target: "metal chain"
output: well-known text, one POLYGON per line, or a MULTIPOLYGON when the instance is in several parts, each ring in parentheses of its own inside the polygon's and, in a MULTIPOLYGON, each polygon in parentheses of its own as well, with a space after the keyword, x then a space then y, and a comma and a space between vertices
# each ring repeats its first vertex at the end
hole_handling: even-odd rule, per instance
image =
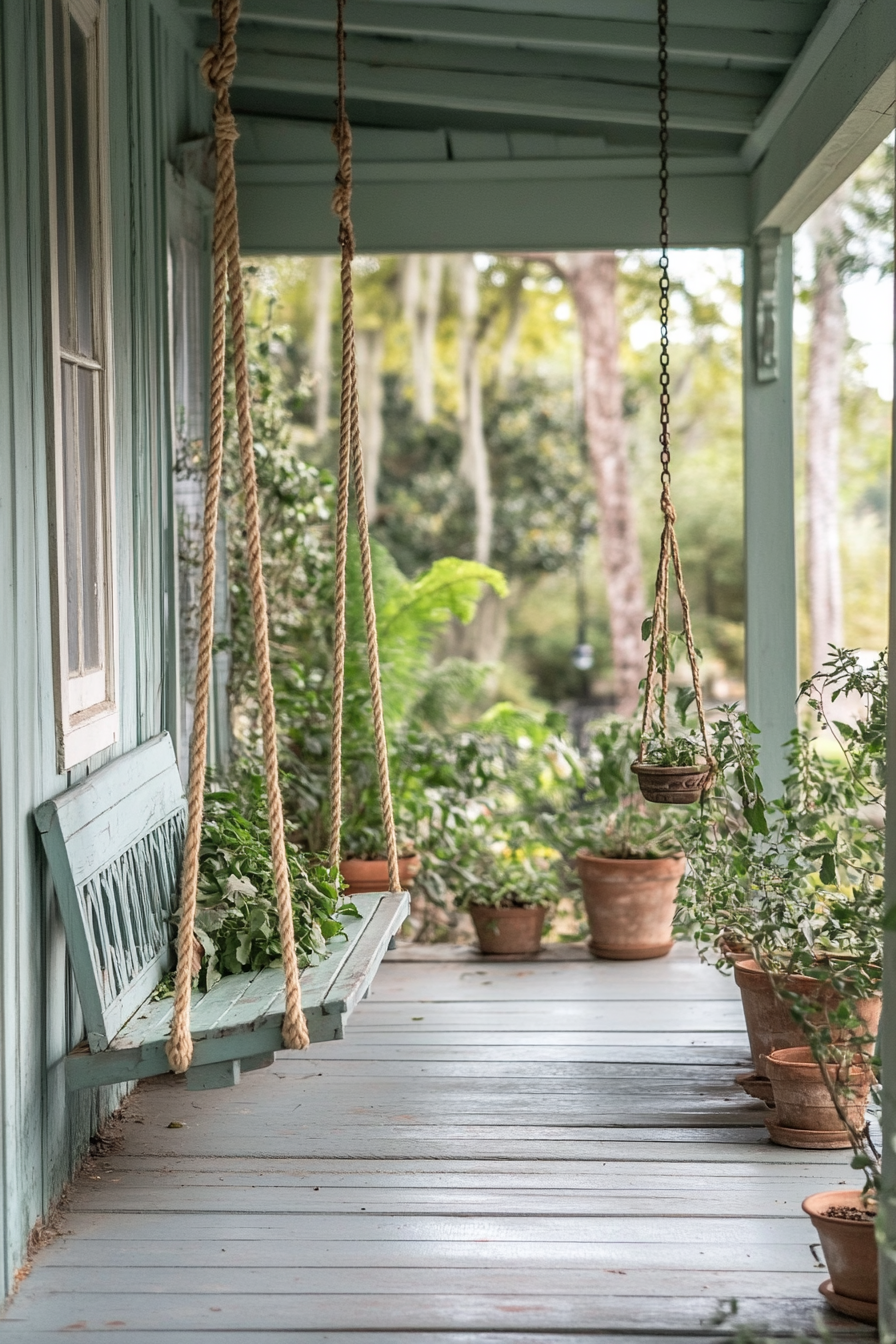
POLYGON ((660 244, 661 250, 659 292, 660 337, 660 427, 662 500, 664 505, 669 496, 671 451, 670 444, 670 385, 669 326, 670 290, 669 269, 669 191, 668 147, 669 141, 668 82, 668 0, 658 0, 658 87, 659 109, 659 186, 660 244))

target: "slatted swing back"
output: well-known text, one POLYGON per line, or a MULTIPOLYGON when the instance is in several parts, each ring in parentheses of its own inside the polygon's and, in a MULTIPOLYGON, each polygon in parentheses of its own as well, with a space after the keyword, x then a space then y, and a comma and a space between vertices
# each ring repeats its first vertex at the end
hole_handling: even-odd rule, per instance
POLYGON ((171 738, 165 733, 108 765, 77 786, 41 805, 34 814, 51 867, 91 1051, 104 1050, 174 964, 170 921, 179 903, 178 884, 187 810, 171 738))

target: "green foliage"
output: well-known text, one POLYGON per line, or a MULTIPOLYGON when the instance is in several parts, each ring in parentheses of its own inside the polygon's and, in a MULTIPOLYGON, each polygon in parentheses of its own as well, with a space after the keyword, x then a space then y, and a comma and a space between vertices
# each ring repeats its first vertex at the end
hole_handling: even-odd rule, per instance
MULTIPOLYGON (((198 907, 195 928, 204 956, 198 984, 207 991, 220 977, 281 964, 281 948, 264 779, 250 774, 243 779, 241 794, 224 790, 207 794, 200 854, 198 907)), ((343 934, 342 917, 358 915, 352 904, 340 904, 341 878, 322 859, 300 853, 296 846, 287 841, 287 854, 292 892, 295 936, 300 967, 312 964, 325 955, 327 942, 343 934)))
POLYGON ((631 769, 640 741, 640 721, 613 716, 600 721, 594 728, 590 746, 581 764, 582 785, 572 805, 556 817, 551 837, 569 860, 580 850, 610 858, 649 859, 681 854, 681 830, 687 816, 686 810, 647 803, 640 794, 631 769))
POLYGON ((561 888, 554 866, 555 855, 529 843, 514 848, 518 836, 469 843, 457 852, 451 866, 451 883, 458 909, 467 909, 471 906, 526 908, 536 906, 549 908, 556 905, 561 895, 561 888))
MULTIPOLYGON (((803 728, 794 733, 788 747, 789 772, 782 798, 766 802, 757 773, 756 728, 729 706, 715 726, 715 750, 720 766, 713 793, 685 838, 689 869, 680 891, 679 920, 706 953, 722 938, 751 950, 802 1028, 817 1061, 847 1066, 858 1048, 870 1053, 875 1045, 857 1007, 880 991, 883 934, 892 917, 884 917, 884 845, 886 750, 887 664, 883 654, 867 667, 854 651, 835 650, 823 669, 803 685, 800 695, 826 736, 819 738, 803 728), (811 996, 792 991, 783 977, 794 974, 807 976, 819 985, 811 996), (836 719, 837 701, 846 703, 847 713, 836 719)), ((847 1114, 848 1093, 838 1068, 830 1090, 870 1185, 879 1181, 879 1160, 867 1129, 853 1125, 847 1114)))

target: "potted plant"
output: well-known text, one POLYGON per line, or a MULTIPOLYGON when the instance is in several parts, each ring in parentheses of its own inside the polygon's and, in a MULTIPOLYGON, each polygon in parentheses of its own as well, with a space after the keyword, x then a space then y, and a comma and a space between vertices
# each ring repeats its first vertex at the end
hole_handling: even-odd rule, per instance
POLYGON ((648 802, 665 805, 687 805, 697 802, 709 786, 713 772, 713 765, 707 761, 704 745, 694 732, 672 735, 657 735, 646 742, 642 756, 631 765, 632 772, 636 775, 642 795, 648 802))
POLYGON ((831 1122, 831 1106, 854 1151, 853 1168, 865 1171, 865 1190, 825 1192, 808 1197, 803 1205, 818 1232, 831 1276, 819 1289, 832 1307, 861 1320, 876 1321, 877 1267, 874 1221, 881 1165, 865 1116, 865 1097, 877 1090, 875 1049, 882 964, 887 664, 883 654, 868 668, 855 652, 836 650, 823 669, 801 688, 801 698, 823 730, 814 737, 805 729, 793 733, 788 750, 790 768, 782 797, 767 805, 755 772, 755 751, 748 739, 756 729, 730 708, 722 716, 735 747, 687 841, 690 867, 683 903, 705 949, 725 926, 734 928, 756 957, 734 968, 742 989, 757 1069, 768 1068, 782 1101, 782 1114, 768 1122, 792 1133, 802 1123, 831 1122), (768 1048, 774 1014, 782 1029, 797 1031, 780 1054, 768 1048), (796 1109, 798 1062, 809 1085, 801 1100, 816 1109, 796 1109), (841 720, 833 717, 837 700, 848 701, 841 720), (827 1091, 830 1107, 825 1107, 820 1089, 827 1091))
POLYGON ((765 1122, 773 1142, 790 1147, 815 1149, 851 1147, 848 1125, 841 1118, 832 1093, 835 1084, 839 1084, 849 1123, 856 1128, 864 1127, 867 1102, 873 1074, 866 1058, 858 1051, 851 1060, 818 1062, 810 1046, 805 1045, 775 1051, 765 1059, 765 1068, 772 1087, 775 1116, 765 1116, 765 1122))
POLYGON ((555 867, 556 854, 534 843, 521 824, 506 829, 492 824, 482 828, 460 847, 453 862, 451 882, 457 907, 469 912, 475 928, 481 953, 488 956, 532 956, 538 953, 547 914, 556 905, 560 895, 560 886, 555 867))
POLYGON ((639 738, 639 727, 635 721, 611 716, 598 725, 583 765, 584 780, 576 806, 558 820, 559 842, 566 853, 574 856, 590 930, 589 948, 594 956, 612 959, 646 959, 666 955, 673 945, 672 928, 678 886, 686 866, 679 836, 685 814, 651 805, 631 789, 629 763, 639 738))

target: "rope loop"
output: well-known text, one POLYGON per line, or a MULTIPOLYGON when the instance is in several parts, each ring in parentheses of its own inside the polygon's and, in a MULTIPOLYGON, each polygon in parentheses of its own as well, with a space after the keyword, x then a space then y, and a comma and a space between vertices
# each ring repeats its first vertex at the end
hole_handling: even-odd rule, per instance
POLYGON ((226 308, 230 301, 238 433, 245 504, 247 557, 262 730, 272 858, 286 996, 281 1037, 286 1048, 302 1049, 310 1043, 302 1007, 291 890, 280 785, 275 710, 261 548, 261 528, 256 473, 243 289, 240 262, 234 144, 238 133, 229 100, 229 88, 236 62, 236 30, 240 9, 239 0, 216 0, 214 9, 219 25, 219 40, 202 58, 202 72, 216 96, 215 121, 217 176, 212 237, 213 285, 209 451, 203 529, 203 551, 193 732, 191 737, 187 828, 181 877, 181 900, 172 1024, 166 1051, 171 1068, 178 1074, 189 1069, 193 1055, 190 1019, 192 988, 192 959, 206 771, 208 712, 214 633, 216 542, 225 424, 226 342, 226 308))
POLYGON ((660 335, 659 382, 661 511, 664 519, 656 581, 645 687, 645 698, 638 761, 644 762, 656 693, 655 680, 658 671, 660 684, 659 705, 660 728, 664 739, 668 731, 667 712, 670 669, 669 591, 669 570, 673 570, 681 604, 683 630, 695 694, 695 705, 708 764, 714 764, 705 716, 697 657, 692 631, 690 613, 675 531, 676 513, 671 494, 671 387, 669 337, 670 313, 669 234, 669 136, 668 81, 668 0, 657 0, 659 133, 659 237, 661 253, 659 261, 659 311, 660 335))
POLYGON ((336 50, 337 54, 337 114, 331 137, 338 153, 338 167, 331 207, 340 220, 342 327, 342 385, 337 497, 334 598, 334 652, 330 788, 330 864, 336 866, 340 860, 342 800, 342 741, 346 640, 346 591, 349 497, 350 484, 354 483, 375 750, 390 890, 397 893, 401 888, 388 759, 388 752, 379 661, 373 579, 358 401, 352 269, 355 241, 350 211, 352 187, 352 135, 346 107, 344 0, 337 0, 336 50))

